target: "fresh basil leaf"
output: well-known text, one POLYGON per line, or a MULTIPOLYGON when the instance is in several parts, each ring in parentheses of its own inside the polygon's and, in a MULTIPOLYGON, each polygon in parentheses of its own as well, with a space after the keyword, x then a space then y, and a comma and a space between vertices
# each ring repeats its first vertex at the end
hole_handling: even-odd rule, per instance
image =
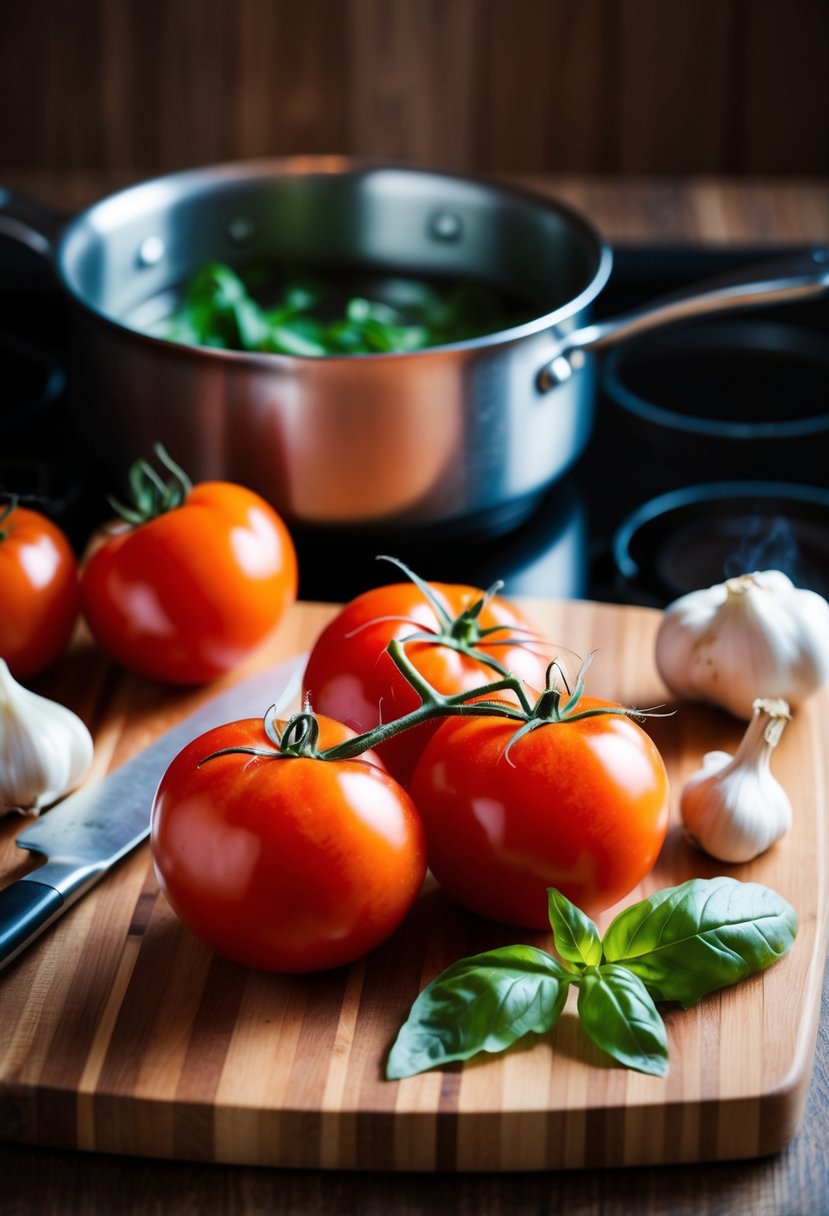
POLYGON ((283 307, 293 313, 305 312, 321 303, 323 293, 318 286, 308 283, 295 282, 285 286, 283 307))
POLYGON ((377 321, 368 316, 359 327, 362 337, 370 351, 378 353, 389 353, 396 350, 395 329, 386 324, 377 321))
POLYGON ((500 948, 461 960, 442 972, 416 999, 387 1059, 386 1079, 399 1079, 457 1060, 464 1060, 480 1052, 498 1053, 528 1033, 544 1033, 554 1026, 565 1003, 571 977, 553 957, 537 948, 520 945, 500 948))
POLYGON ((239 345, 242 349, 250 351, 259 349, 269 336, 269 328, 258 305, 251 298, 247 297, 236 302, 233 308, 233 314, 238 336, 239 345))
POLYGON ((324 337, 327 352, 334 354, 370 353, 361 328, 353 325, 346 321, 333 321, 325 328, 324 337))
POLYGON ((599 967, 591 967, 582 974, 579 983, 578 1012, 580 1022, 586 1034, 603 1050, 620 1063, 635 1070, 663 1077, 668 1071, 667 1037, 664 1024, 645 986, 639 978, 625 967, 606 963, 599 967))
POLYGON ((727 876, 710 879, 696 879, 656 893, 620 913, 609 926, 602 943, 606 960, 622 964, 641 978, 655 1000, 677 1001, 686 1009, 711 992, 737 982, 768 967, 788 952, 798 931, 795 911, 777 892, 759 884, 738 881, 727 876))
POLYGON ((188 284, 185 295, 185 303, 192 306, 209 302, 216 308, 228 309, 240 300, 247 297, 247 290, 241 278, 229 267, 221 263, 208 263, 201 268, 188 284))
POLYGON ((394 330, 396 349, 402 352, 406 352, 425 348, 431 345, 440 344, 441 339, 437 337, 424 326, 414 325, 399 326, 394 330))
POLYGON ((362 297, 352 297, 346 304, 345 315, 347 320, 358 325, 362 324, 367 321, 372 321, 383 327, 394 327, 399 325, 402 319, 399 311, 387 304, 377 301, 371 301, 362 297))
POLYGON ((301 328, 298 321, 291 323, 273 326, 260 347, 262 351, 304 357, 320 356, 328 353, 326 345, 315 336, 301 328))
POLYGON ((555 888, 548 888, 548 910, 550 922, 553 932, 556 951, 565 962, 574 964, 579 968, 598 965, 602 960, 602 943, 598 929, 592 920, 555 888))

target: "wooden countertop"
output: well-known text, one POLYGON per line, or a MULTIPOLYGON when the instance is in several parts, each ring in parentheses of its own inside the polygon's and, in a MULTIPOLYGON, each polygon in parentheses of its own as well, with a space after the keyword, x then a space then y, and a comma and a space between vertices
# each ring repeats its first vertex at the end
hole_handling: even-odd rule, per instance
MULTIPOLYGON (((676 1213, 694 1210, 707 1214, 785 1213, 789 1216, 829 1210, 829 985, 825 985, 814 1070, 805 1116, 799 1133, 784 1151, 766 1160, 712 1165, 503 1175, 386 1174, 297 1171, 161 1162, 0 1145, 0 1166, 3 1170, 4 1211, 64 1214, 69 1209, 92 1214, 170 1212, 192 1214, 337 1213, 357 1211, 369 1216, 399 1212, 551 1213, 676 1213)), ((611 241, 630 242, 767 245, 829 241, 829 181, 780 182, 701 179, 659 181, 559 178, 533 182, 588 212, 611 241)), ((90 175, 75 177, 0 171, 0 183, 24 190, 63 211, 73 211, 125 182, 90 175)))
MULTIPOLYGON (((698 176, 676 179, 565 176, 518 178, 514 180, 551 194, 588 215, 610 241, 655 244, 678 243, 768 245, 792 243, 829 242, 829 180, 821 178, 750 179, 698 176)), ((118 173, 59 173, 9 167, 0 171, 0 185, 27 194, 59 212, 72 213, 117 190, 141 180, 141 175, 118 173)))

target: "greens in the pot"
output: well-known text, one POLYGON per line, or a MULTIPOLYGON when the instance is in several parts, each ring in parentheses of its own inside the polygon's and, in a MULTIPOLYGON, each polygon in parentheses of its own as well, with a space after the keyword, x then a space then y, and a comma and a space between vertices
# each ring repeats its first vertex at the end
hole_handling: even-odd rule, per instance
POLYGON ((439 283, 399 276, 382 276, 342 283, 336 275, 322 281, 304 276, 283 276, 279 282, 264 266, 238 272, 217 261, 203 266, 184 286, 180 302, 172 313, 147 327, 153 335, 177 342, 242 351, 312 356, 407 352, 481 336, 529 319, 530 312, 517 310, 488 286, 472 282, 439 283))

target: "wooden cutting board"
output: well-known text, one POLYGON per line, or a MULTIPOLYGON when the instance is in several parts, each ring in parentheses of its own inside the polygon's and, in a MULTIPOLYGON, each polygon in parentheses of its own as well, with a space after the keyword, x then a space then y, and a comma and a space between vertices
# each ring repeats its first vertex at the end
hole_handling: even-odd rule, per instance
MULTIPOLYGON (((705 1000, 691 1011, 666 1011, 671 1066, 667 1078, 648 1077, 614 1066, 583 1038, 570 1004, 551 1038, 523 1043, 505 1053, 393 1083, 381 1079, 387 1050, 419 989, 450 962, 473 952, 523 939, 548 947, 548 939, 493 925, 461 912, 429 880, 412 914, 393 939, 364 961, 336 972, 295 979, 250 972, 215 957, 187 933, 158 891, 146 845, 137 850, 0 976, 0 1139, 134 1155, 300 1167, 388 1170, 530 1170, 709 1160, 765 1155, 778 1149, 794 1134, 802 1114, 813 1060, 827 932, 827 690, 797 713, 774 756, 774 771, 792 796, 796 823, 785 839, 758 861, 738 868, 708 862, 683 842, 677 819, 678 790, 707 749, 734 749, 744 727, 716 709, 682 704, 675 716, 647 724, 668 764, 674 791, 673 825, 655 870, 627 902, 690 877, 725 873, 771 885, 796 906, 801 928, 791 955, 760 976, 705 1000)), ((115 767, 208 694, 173 692, 117 672, 82 637, 54 675, 37 686, 80 712, 96 734, 95 776, 115 767)), ((581 602, 529 602, 525 605, 549 637, 581 654, 597 649, 588 689, 641 707, 667 701, 652 661, 657 612, 581 602)), ((301 604, 249 668, 307 649, 333 608, 301 604)), ((20 875, 30 863, 12 841, 22 822, 16 817, 0 823, 0 883, 20 875)))

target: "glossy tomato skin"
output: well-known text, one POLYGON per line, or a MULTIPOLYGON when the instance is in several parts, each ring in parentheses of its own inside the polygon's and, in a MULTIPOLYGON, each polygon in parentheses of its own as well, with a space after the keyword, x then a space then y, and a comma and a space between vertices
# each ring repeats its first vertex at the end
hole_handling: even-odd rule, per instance
POLYGON ((115 525, 88 557, 81 574, 82 609, 98 645, 121 665, 153 679, 174 684, 204 684, 230 671, 264 640, 294 601, 297 593, 297 561, 293 542, 283 521, 263 499, 240 485, 208 481, 193 488, 182 505, 136 527, 115 525))
MULTIPOLYGON (((312 972, 348 964, 376 948, 396 929, 420 891, 426 871, 424 829, 410 798, 369 752, 358 760, 331 762, 314 759, 227 755, 198 763, 218 749, 233 746, 271 747, 260 719, 247 719, 216 728, 190 743, 172 762, 159 785, 152 812, 151 845, 156 872, 170 905, 195 936, 224 957, 251 968, 284 973, 312 972)), ((354 734, 342 725, 320 718, 320 747, 332 746, 354 734)))
MULTIPOLYGON (((371 589, 348 603, 320 634, 310 654, 304 677, 304 688, 314 710, 344 722, 360 733, 371 729, 383 721, 396 720, 417 707, 420 699, 385 652, 391 638, 405 638, 417 630, 438 628, 435 611, 414 583, 399 583, 371 589)), ((490 599, 478 618, 481 631, 498 624, 506 627, 478 646, 535 691, 544 688, 546 668, 553 653, 539 641, 537 628, 517 607, 497 595, 490 599), (504 645, 510 636, 517 640, 504 645)), ((445 644, 415 641, 406 646, 407 657, 437 691, 445 695, 466 691, 498 679, 497 671, 445 644)), ((402 783, 407 785, 419 756, 440 722, 431 721, 393 737, 377 749, 390 771, 402 783)), ((454 618, 481 598, 481 591, 462 584, 430 584, 454 618)))
POLYGON ((67 645, 78 617, 80 602, 77 562, 69 541, 60 528, 39 512, 16 506, 6 515, 0 528, 0 656, 6 661, 13 676, 18 679, 33 677, 48 668, 62 653, 67 645))
MULTIPOLYGON (((647 733, 628 717, 611 714, 540 726, 506 748, 518 724, 496 717, 447 719, 429 743, 414 773, 410 791, 426 826, 429 865, 439 883, 457 902, 484 917, 531 929, 549 929, 546 890, 554 886, 591 916, 626 896, 652 869, 665 837, 669 818, 668 779, 661 756, 647 733)), ((580 708, 608 704, 584 696, 580 708)))

